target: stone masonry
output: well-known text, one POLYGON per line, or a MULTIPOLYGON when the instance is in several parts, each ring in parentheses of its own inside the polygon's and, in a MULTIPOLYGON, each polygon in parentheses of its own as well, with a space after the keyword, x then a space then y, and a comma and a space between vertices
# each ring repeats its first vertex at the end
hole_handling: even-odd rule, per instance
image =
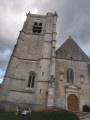
POLYGON ((15 46, 6 71, 0 92, 0 109, 3 109, 7 111, 12 110, 13 112, 17 106, 23 108, 30 108, 35 111, 41 111, 57 109, 75 110, 82 111, 83 105, 90 105, 90 59, 72 39, 70 36, 68 39, 61 47, 56 50, 56 24, 58 16, 56 12, 54 14, 50 13, 50 12, 45 15, 41 15, 31 14, 30 11, 27 15, 27 18, 20 33, 15 46), (69 100, 73 101, 71 105, 69 102, 69 100))

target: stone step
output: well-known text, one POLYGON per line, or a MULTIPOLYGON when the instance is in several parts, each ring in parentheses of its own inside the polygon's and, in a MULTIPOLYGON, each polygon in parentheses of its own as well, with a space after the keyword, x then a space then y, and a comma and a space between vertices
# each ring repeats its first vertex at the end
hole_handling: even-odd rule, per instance
POLYGON ((73 113, 74 113, 82 120, 86 118, 90 118, 90 113, 86 112, 77 111, 73 111, 73 113))

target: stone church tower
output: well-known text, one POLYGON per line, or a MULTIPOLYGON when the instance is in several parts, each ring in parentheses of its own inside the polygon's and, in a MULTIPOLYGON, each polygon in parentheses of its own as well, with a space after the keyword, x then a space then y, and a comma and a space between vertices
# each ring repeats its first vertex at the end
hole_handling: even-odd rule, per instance
POLYGON ((54 106, 54 91, 53 91, 55 76, 55 59, 56 37, 56 29, 57 13, 51 14, 53 13, 48 13, 45 15, 39 15, 31 14, 30 11, 27 15, 27 18, 20 33, 16 44, 9 62, 2 87, 0 99, 3 108, 3 104, 4 105, 6 110, 9 109, 16 107, 14 106, 26 107, 30 106, 33 109, 37 110, 41 110, 54 106), (50 92, 53 92, 53 95, 49 95, 50 92))
POLYGON ((65 43, 60 47, 56 50, 56 26, 57 18, 58 16, 56 12, 54 14, 50 13, 48 13, 45 15, 39 15, 31 14, 30 11, 27 15, 27 18, 20 33, 18 38, 8 65, 2 86, 0 90, 0 109, 9 110, 15 110, 16 106, 20 108, 30 108, 35 111, 39 111, 57 109, 64 109, 74 111, 82 111, 83 107, 83 105, 90 105, 90 59, 73 40, 70 36, 65 43))

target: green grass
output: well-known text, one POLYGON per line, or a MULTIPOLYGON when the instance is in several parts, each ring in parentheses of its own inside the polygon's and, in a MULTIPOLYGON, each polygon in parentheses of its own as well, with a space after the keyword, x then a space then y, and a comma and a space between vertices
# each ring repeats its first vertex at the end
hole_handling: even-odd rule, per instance
MULTIPOLYGON (((52 111, 50 112, 33 112, 31 115, 29 114, 28 113, 27 120, 80 120, 77 116, 72 113, 64 111, 52 111)), ((0 112, 0 120, 22 120, 22 117, 20 111, 19 114, 16 116, 14 112, 0 112)))

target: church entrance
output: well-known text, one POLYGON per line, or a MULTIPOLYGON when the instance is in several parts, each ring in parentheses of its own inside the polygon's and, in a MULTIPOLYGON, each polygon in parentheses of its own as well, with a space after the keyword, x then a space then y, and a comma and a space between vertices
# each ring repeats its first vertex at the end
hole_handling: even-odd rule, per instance
POLYGON ((79 102, 77 96, 74 95, 72 94, 68 96, 67 100, 68 110, 73 111, 79 111, 79 102))

